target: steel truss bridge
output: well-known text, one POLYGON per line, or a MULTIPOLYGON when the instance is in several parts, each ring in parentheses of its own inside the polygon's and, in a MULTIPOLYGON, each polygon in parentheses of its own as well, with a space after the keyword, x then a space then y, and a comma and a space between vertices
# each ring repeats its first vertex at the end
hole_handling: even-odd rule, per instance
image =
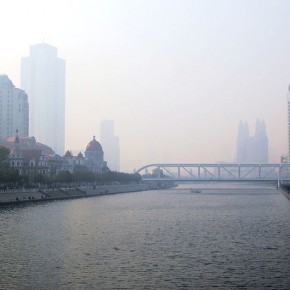
POLYGON ((204 163, 182 164, 176 164, 172 163, 168 164, 160 163, 158 164, 149 164, 142 167, 135 172, 138 173, 142 176, 142 181, 166 181, 170 180, 175 181, 221 181, 225 182, 236 181, 270 181, 275 182, 286 181, 290 181, 290 163, 255 164, 222 163, 204 163))

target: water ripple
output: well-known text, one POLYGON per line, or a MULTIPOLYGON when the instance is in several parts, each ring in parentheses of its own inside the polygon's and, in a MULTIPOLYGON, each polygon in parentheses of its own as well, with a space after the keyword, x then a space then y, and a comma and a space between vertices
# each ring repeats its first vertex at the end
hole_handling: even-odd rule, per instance
POLYGON ((290 203, 282 196, 276 193, 243 194, 241 190, 237 192, 213 192, 206 194, 182 194, 171 191, 134 193, 79 200, 72 200, 33 205, 18 205, 0 209, 0 289, 268 289, 290 289, 289 273, 290 269, 290 203))

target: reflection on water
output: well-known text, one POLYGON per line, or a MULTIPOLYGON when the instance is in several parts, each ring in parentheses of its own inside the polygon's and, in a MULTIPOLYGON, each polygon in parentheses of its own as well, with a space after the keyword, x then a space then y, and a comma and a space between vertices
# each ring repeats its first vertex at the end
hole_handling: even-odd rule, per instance
POLYGON ((213 288, 226 289, 242 288, 251 289, 290 289, 289 271, 290 267, 290 202, 282 195, 270 188, 259 188, 251 186, 243 190, 236 185, 221 188, 201 185, 202 193, 191 193, 189 188, 197 185, 188 185, 184 187, 163 191, 141 192, 91 198, 4 207, 0 208, 0 255, 1 289, 125 289, 142 289, 146 288, 163 289, 180 289, 184 288, 205 289, 213 288))

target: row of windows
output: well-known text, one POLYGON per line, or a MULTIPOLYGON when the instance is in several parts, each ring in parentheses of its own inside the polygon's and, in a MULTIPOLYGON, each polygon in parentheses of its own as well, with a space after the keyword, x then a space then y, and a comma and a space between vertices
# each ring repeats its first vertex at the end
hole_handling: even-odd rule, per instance
MULTIPOLYGON (((12 167, 17 166, 23 166, 27 165, 24 161, 24 163, 20 161, 12 161, 11 163, 12 167)), ((36 166, 35 162, 30 162, 29 166, 31 167, 35 167, 36 166)), ((39 164, 39 166, 44 166, 47 164, 43 164, 41 161, 39 164)))
POLYGON ((2 92, 10 93, 13 93, 13 90, 5 89, 2 88, 1 92, 0 90, 0 94, 2 92))
MULTIPOLYGON (((0 102, 0 110, 6 109, 5 110, 9 109, 12 110, 15 108, 15 109, 18 107, 13 104, 11 104, 7 103, 9 104, 4 104, 4 107, 1 101, 0 102)), ((21 109, 23 108, 24 110, 28 110, 28 106, 25 106, 19 105, 18 108, 21 109)))

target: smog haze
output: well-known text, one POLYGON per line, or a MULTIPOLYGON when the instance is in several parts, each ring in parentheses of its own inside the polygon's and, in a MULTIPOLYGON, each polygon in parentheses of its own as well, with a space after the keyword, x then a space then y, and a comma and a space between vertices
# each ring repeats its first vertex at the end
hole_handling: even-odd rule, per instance
POLYGON ((105 119, 114 120, 116 134, 120 139, 121 170, 130 172, 146 164, 162 162, 190 163, 198 162, 235 161, 238 127, 240 120, 247 121, 252 135, 257 118, 265 121, 269 142, 269 162, 280 162, 280 155, 287 153, 287 93, 290 80, 290 2, 286 0, 204 1, 185 0, 179 1, 168 0, 106 1, 81 0, 19 1, 1 1, 0 73, 7 74, 16 86, 20 88, 20 62, 22 57, 27 56, 31 45, 44 42, 57 47, 59 56, 66 61, 66 123, 65 148, 74 152, 83 151, 94 135, 99 139, 101 121, 105 119))

